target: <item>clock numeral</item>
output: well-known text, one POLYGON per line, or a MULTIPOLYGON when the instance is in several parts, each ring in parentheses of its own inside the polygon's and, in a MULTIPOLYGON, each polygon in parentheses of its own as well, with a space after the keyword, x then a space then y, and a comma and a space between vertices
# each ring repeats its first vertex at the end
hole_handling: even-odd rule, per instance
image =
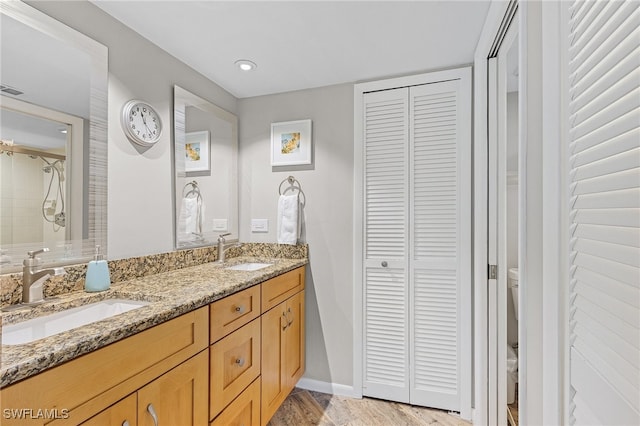
POLYGON ((136 128, 135 124, 134 124, 131 126, 134 131, 136 128))
POLYGON ((140 131, 138 130, 137 129, 137 134, 140 135, 140 131))

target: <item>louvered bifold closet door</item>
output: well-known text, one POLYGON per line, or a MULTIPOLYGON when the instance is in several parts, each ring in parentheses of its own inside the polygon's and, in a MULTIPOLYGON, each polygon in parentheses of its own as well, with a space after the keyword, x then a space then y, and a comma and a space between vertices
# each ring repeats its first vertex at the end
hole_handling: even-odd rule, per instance
POLYGON ((363 394, 369 396, 405 402, 409 402, 408 301, 407 266, 408 198, 408 88, 391 90, 364 94, 364 233, 364 331, 363 394))
POLYGON ((569 9, 569 105, 570 263, 569 312, 570 390, 569 419, 571 424, 640 425, 640 97, 640 3, 636 1, 588 2, 574 2, 569 9))
POLYGON ((461 221, 470 216, 461 209, 470 209, 471 200, 465 198, 466 191, 460 173, 462 159, 461 152, 469 152, 469 138, 461 125, 460 80, 411 87, 410 92, 410 204, 411 247, 410 252, 411 346, 410 351, 412 364, 411 385, 411 403, 456 411, 460 410, 460 292, 461 250, 470 248, 470 238, 461 228, 461 221))

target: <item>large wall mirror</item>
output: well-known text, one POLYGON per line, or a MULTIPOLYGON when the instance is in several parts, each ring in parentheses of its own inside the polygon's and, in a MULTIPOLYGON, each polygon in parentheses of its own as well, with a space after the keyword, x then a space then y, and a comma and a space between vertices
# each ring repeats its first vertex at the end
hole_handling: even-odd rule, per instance
POLYGON ((19 271, 27 251, 47 247, 50 251, 41 256, 47 264, 69 264, 81 262, 90 256, 95 245, 107 246, 107 100, 108 52, 106 47, 30 6, 18 1, 4 2, 0 5, 0 251, 0 273, 19 271))
POLYGON ((215 244, 219 235, 229 233, 226 240, 236 240, 238 236, 238 185, 237 172, 238 150, 238 124, 236 116, 204 99, 178 86, 174 86, 174 177, 175 187, 174 208, 175 248, 181 249, 215 244))

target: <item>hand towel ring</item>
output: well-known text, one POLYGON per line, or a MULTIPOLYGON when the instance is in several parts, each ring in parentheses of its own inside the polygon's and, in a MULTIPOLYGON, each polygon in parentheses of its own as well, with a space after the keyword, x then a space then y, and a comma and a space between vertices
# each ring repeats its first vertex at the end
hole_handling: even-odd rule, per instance
POLYGON ((195 181, 188 182, 183 188, 182 193, 182 197, 185 198, 191 195, 195 196, 197 199, 201 200, 202 198, 199 187, 197 181, 193 180, 195 181), (186 191, 188 187, 191 187, 188 191, 184 192, 186 191))
POLYGON ((281 182, 279 186, 279 195, 283 195, 289 190, 293 191, 297 190, 298 198, 303 208, 306 203, 306 197, 302 189, 301 190, 301 185, 299 181, 292 176, 289 176, 281 182), (282 187, 285 182, 289 182, 289 186, 284 188, 284 191, 282 187))

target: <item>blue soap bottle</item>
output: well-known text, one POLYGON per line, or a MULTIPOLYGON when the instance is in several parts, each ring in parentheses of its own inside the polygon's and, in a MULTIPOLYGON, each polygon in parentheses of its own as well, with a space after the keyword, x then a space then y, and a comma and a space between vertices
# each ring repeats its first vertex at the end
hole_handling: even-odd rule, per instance
POLYGON ((100 245, 96 246, 94 260, 90 261, 87 268, 85 283, 85 291, 90 292, 96 292, 108 290, 110 287, 110 275, 107 262, 100 252, 100 245))

